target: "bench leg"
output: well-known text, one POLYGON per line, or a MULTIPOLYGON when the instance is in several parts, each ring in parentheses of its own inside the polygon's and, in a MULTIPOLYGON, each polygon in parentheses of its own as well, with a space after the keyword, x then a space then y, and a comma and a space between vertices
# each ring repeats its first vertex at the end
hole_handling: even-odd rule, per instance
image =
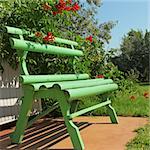
POLYGON ((76 112, 79 104, 79 101, 77 100, 73 101, 71 103, 71 113, 72 113, 76 112))
POLYGON ((80 133, 78 127, 74 124, 72 120, 66 119, 65 118, 65 123, 67 127, 67 130, 70 136, 72 143, 74 147, 74 150, 84 150, 84 144, 81 138, 80 133))
POLYGON ((28 120, 32 107, 33 99, 33 91, 25 90, 24 91, 24 99, 23 97, 21 107, 20 109, 19 116, 18 120, 16 124, 16 128, 14 132, 10 135, 12 143, 17 143, 17 144, 21 143, 22 139, 23 139, 24 133, 28 120))
POLYGON ((80 135, 79 129, 78 128, 73 122, 70 118, 69 120, 71 106, 69 105, 72 105, 68 102, 67 101, 66 99, 60 99, 59 102, 61 110, 62 113, 65 121, 65 124, 67 128, 68 133, 69 133, 71 140, 75 150, 84 150, 84 144, 80 135))
POLYGON ((115 109, 109 104, 110 105, 105 106, 107 107, 107 111, 110 117, 111 122, 115 124, 118 124, 119 123, 115 109))

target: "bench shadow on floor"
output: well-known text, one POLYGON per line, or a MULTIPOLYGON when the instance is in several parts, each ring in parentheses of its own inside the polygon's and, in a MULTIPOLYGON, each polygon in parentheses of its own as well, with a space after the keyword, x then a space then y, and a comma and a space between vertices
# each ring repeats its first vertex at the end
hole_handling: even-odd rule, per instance
MULTIPOLYGON (((62 140, 68 137, 69 137, 66 128, 64 124, 64 121, 48 119, 45 119, 40 122, 35 123, 32 127, 29 128, 25 131, 25 135, 22 144, 19 145, 15 144, 11 144, 10 137, 9 139, 9 134, 4 134, 6 135, 1 136, 0 141, 0 149, 10 150, 14 149, 12 150, 21 149, 19 150, 31 149, 46 149, 53 150, 49 148, 51 147, 62 140)), ((79 128, 81 130, 91 125, 91 123, 85 122, 75 122, 75 123, 79 128)), ((58 149, 61 150, 73 150, 71 149, 58 149)), ((57 149, 56 149, 54 150, 59 150, 57 149)))
MULTIPOLYGON (((6 135, 1 136, 0 141, 0 149, 5 150, 17 150, 34 149, 43 150, 41 149, 54 150, 74 150, 72 149, 51 149, 51 147, 69 136, 67 132, 66 127, 61 119, 52 119, 46 118, 41 121, 41 120, 37 122, 25 131, 25 135, 22 144, 19 145, 15 144, 11 144, 10 137, 9 139, 9 134, 4 134, 6 135)), ((93 124, 98 124, 96 123, 82 122, 75 122, 75 123, 79 128, 79 130, 81 130, 93 124)), ((98 123, 99 124, 111 124, 109 123, 98 123)))

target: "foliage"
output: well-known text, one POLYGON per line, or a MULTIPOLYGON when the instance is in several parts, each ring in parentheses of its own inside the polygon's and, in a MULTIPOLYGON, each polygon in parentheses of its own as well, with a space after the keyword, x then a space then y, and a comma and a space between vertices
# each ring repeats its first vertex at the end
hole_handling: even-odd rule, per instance
POLYGON ((147 124, 145 127, 141 128, 140 128, 137 130, 136 131, 138 135, 130 142, 127 144, 127 150, 136 150, 134 149, 139 150, 149 150, 150 144, 150 138, 149 134, 150 128, 150 124, 147 124))
POLYGON ((104 74, 105 76, 105 78, 110 78, 117 82, 117 83, 121 83, 119 82, 124 79, 123 74, 120 70, 119 72, 117 65, 116 67, 112 62, 107 62, 107 63, 101 66, 100 71, 99 69, 100 74, 104 74))
MULTIPOLYGON (((88 9, 82 6, 79 12, 64 11, 60 14, 54 15, 51 10, 46 10, 42 7, 45 3, 53 7, 54 4, 58 4, 55 2, 51 4, 52 1, 48 1, 42 0, 29 1, 29 0, 24 1, 24 0, 19 1, 15 0, 15 2, 13 3, 6 1, 1 4, 1 8, 2 12, 0 16, 0 22, 1 26, 5 26, 5 25, 17 27, 22 28, 29 30, 34 33, 36 32, 40 32, 43 34, 47 34, 47 32, 52 32, 54 36, 61 37, 76 41, 79 43, 78 49, 82 49, 86 55, 83 57, 78 59, 78 61, 74 62, 76 66, 76 72, 86 72, 95 75, 97 69, 100 69, 94 67, 104 63, 104 46, 105 42, 109 43, 110 37, 111 39, 110 32, 115 24, 111 22, 100 24, 96 23, 98 22, 94 18, 96 11, 96 7, 89 7, 88 9), (85 40, 88 35, 93 35, 93 42, 91 43, 85 40)), ((41 54, 29 53, 27 61, 28 62, 28 66, 30 73, 35 74, 58 73, 73 73, 74 69, 72 64, 73 60, 66 57, 61 59, 51 55, 41 54)), ((13 68, 17 68, 18 64, 18 59, 15 51, 11 49, 9 43, 8 39, 8 35, 4 34, 0 35, 1 42, 0 51, 0 55, 1 61, 7 61, 13 68)))
POLYGON ((141 117, 149 116, 149 98, 144 97, 145 90, 147 93, 149 89, 149 87, 142 87, 138 85, 136 85, 131 89, 123 91, 118 91, 113 101, 113 105, 116 110, 118 115, 125 116, 136 116, 141 117))
POLYGON ((127 74, 133 74, 133 72, 140 81, 149 81, 149 64, 150 46, 150 32, 149 32, 146 30, 144 34, 142 31, 138 31, 132 30, 127 33, 127 34, 123 39, 119 50, 118 51, 122 53, 119 56, 112 58, 112 60, 116 66, 117 64, 119 69, 120 70, 126 73, 127 74))
MULTIPOLYGON (((139 85, 134 83, 130 83, 130 81, 126 81, 126 87, 129 87, 126 89, 119 86, 119 90, 113 93, 104 95, 102 97, 101 95, 97 96, 92 96, 80 98, 80 102, 78 110, 80 110, 86 108, 104 101, 105 99, 106 101, 106 97, 110 97, 110 98, 112 101, 112 105, 115 109, 117 113, 118 116, 128 116, 141 117, 145 117, 149 116, 149 97, 147 97, 146 98, 145 93, 149 93, 150 96, 149 89, 150 87, 148 86, 139 86, 139 85), (131 87, 127 86, 127 85, 131 84, 131 87)), ((84 115, 99 116, 104 116, 108 115, 106 107, 102 107, 98 109, 87 113, 87 114, 84 115)), ((61 116, 60 109, 57 109, 57 110, 50 114, 50 115, 55 116, 61 116)), ((54 103, 53 101, 47 101, 46 105, 44 106, 54 103)))
POLYGON ((101 0, 88 0, 86 1, 90 4, 94 3, 95 5, 99 6, 101 2, 101 0))
MULTIPOLYGON (((137 84, 133 84, 131 89, 121 90, 119 90, 106 96, 110 97, 112 101, 112 105, 115 109, 117 113, 117 115, 122 116, 135 116, 142 117, 149 116, 149 98, 146 98, 144 95, 145 92, 149 92, 149 86, 140 86, 137 84), (132 97, 133 96, 136 98, 132 99, 132 97)), ((82 98, 81 100, 80 109, 87 108, 87 107, 92 105, 97 104, 105 99, 105 97, 95 96, 93 96, 91 97, 82 98)), ((108 115, 106 108, 107 107, 103 107, 101 108, 91 112, 87 113, 87 115, 94 115, 92 116, 99 115, 108 115)))

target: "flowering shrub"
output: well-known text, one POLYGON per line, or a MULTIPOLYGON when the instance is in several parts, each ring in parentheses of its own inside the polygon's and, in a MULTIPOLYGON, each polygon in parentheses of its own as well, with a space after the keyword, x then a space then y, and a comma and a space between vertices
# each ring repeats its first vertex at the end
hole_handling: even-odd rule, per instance
MULTIPOLYGON (((84 57, 79 58, 74 64, 74 68, 72 64, 72 60, 66 57, 60 58, 56 58, 55 56, 44 54, 38 54, 28 53, 28 64, 30 73, 35 74, 60 73, 74 73, 76 68, 76 72, 81 73, 85 72, 91 74, 93 77, 97 74, 102 74, 96 71, 100 68, 96 67, 100 64, 103 64, 104 52, 104 43, 109 41, 110 37, 110 31, 115 24, 111 22, 99 25, 94 18, 94 11, 90 8, 86 9, 76 1, 72 0, 60 0, 56 1, 52 0, 33 0, 35 1, 27 0, 22 0, 13 2, 2 3, 2 12, 0 16, 1 21, 0 25, 3 26, 7 25, 22 28, 28 30, 33 33, 35 33, 35 41, 42 43, 54 44, 55 36, 77 41, 80 45, 76 48, 84 51, 84 57), (93 36, 87 36, 91 34, 93 36), (88 40, 90 42, 85 42, 88 40), (86 41, 86 37, 88 38, 86 41)), ((15 51, 13 51, 10 47, 8 39, 8 35, 3 34, 3 38, 0 34, 1 43, 0 52, 0 60, 5 60, 15 69, 18 65, 18 59, 15 51)), ((27 36, 24 38, 28 40, 27 36)), ((61 45, 66 47, 68 45, 61 45)))
POLYGON ((78 3, 72 3, 72 0, 66 0, 68 1, 63 0, 59 0, 59 2, 58 3, 54 2, 56 3, 51 3, 51 5, 47 2, 46 2, 41 6, 43 6, 43 10, 48 11, 50 11, 53 15, 62 14, 64 10, 65 11, 78 11, 80 9, 80 5, 79 7, 78 3))

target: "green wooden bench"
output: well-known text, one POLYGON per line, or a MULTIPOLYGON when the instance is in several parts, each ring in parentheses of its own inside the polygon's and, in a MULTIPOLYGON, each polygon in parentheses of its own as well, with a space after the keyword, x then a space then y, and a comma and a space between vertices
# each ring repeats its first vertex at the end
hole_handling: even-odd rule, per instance
POLYGON ((16 128, 14 132, 11 136, 12 143, 21 143, 23 138, 25 129, 33 124, 33 122, 54 110, 59 107, 60 107, 65 123, 73 145, 76 150, 84 150, 84 144, 80 135, 78 127, 74 124, 72 120, 73 118, 83 114, 101 107, 106 106, 112 123, 118 123, 117 117, 114 109, 111 105, 111 100, 108 99, 105 101, 96 105, 77 111, 78 98, 87 96, 92 95, 101 94, 113 91, 119 87, 110 79, 89 79, 89 74, 70 74, 38 75, 30 75, 27 68, 26 63, 26 59, 28 52, 35 52, 51 54, 55 55, 56 54, 60 56, 67 56, 72 57, 83 56, 83 52, 74 48, 78 43, 68 40, 59 38, 55 38, 54 42, 66 44, 71 46, 71 48, 60 47, 48 44, 43 44, 37 43, 30 41, 24 40, 24 35, 35 36, 28 31, 17 28, 5 26, 5 32, 12 34, 18 35, 18 39, 11 36, 10 41, 11 47, 17 50, 17 53, 20 58, 20 64, 21 70, 20 81, 22 85, 23 91, 24 96, 22 98, 22 102, 21 106, 18 120, 16 124, 16 128), (47 98, 56 99, 57 101, 53 106, 42 112, 34 118, 32 120, 28 121, 32 107, 33 101, 36 99, 40 99, 47 98))

